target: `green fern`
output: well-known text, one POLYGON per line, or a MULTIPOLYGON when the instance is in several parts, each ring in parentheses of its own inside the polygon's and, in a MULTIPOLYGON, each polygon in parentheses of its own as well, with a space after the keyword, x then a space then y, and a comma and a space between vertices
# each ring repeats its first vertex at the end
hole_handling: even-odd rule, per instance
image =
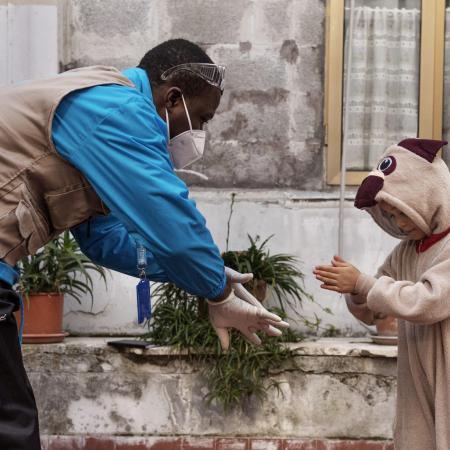
POLYGON ((106 273, 104 268, 94 263, 80 251, 79 245, 67 230, 60 236, 49 242, 34 255, 22 259, 19 264, 20 275, 19 282, 19 290, 28 298, 31 293, 56 292, 72 296, 80 304, 82 296, 88 294, 91 300, 91 307, 93 302, 93 281, 91 273, 97 272, 106 285, 106 273))
POLYGON ((292 360, 296 353, 282 344, 288 341, 293 342, 301 340, 302 337, 290 331, 279 338, 271 337, 261 334, 262 345, 258 347, 251 345, 237 332, 231 330, 231 346, 228 352, 222 351, 217 337, 208 320, 205 300, 189 294, 172 284, 159 285, 153 294, 155 301, 153 317, 148 334, 143 337, 153 344, 175 347, 179 350, 187 350, 190 360, 200 364, 202 374, 206 380, 209 391, 204 399, 209 403, 218 403, 227 411, 243 404, 246 398, 254 397, 260 400, 264 399, 270 389, 280 389, 279 384, 268 379, 270 371, 279 368, 283 361, 292 360))
POLYGON ((250 245, 248 249, 244 251, 227 251, 222 255, 225 265, 240 272, 252 272, 255 279, 246 285, 249 291, 253 291, 258 280, 264 281, 274 292, 281 308, 284 312, 287 304, 294 308, 301 305, 304 299, 313 300, 312 296, 306 292, 303 285, 304 275, 298 267, 299 260, 294 256, 285 254, 277 254, 271 255, 269 250, 265 248, 273 235, 264 240, 258 245, 261 237, 252 238, 249 234, 250 245))
MULTIPOLYGON (((222 352, 218 339, 208 320, 205 300, 192 295, 172 284, 163 284, 158 286, 153 295, 156 300, 149 332, 144 338, 157 345, 168 345, 187 352, 192 361, 199 362, 209 390, 205 401, 219 403, 226 410, 243 405, 246 399, 252 397, 263 400, 271 389, 281 390, 279 384, 267 377, 271 371, 278 368, 284 361, 292 360, 296 353, 283 344, 301 340, 303 336, 286 329, 280 338, 272 337, 261 334, 262 345, 258 347, 251 345, 237 331, 231 331, 231 344, 229 352, 222 352)), ((249 272, 254 274, 255 279, 244 287, 253 292, 259 280, 264 281, 275 293, 280 307, 272 310, 281 317, 286 318, 285 308, 288 304, 295 306, 301 305, 303 300, 312 300, 312 296, 303 289, 303 274, 298 268, 296 258, 290 255, 280 254, 271 255, 266 247, 271 237, 259 243, 259 237, 253 238, 249 236, 250 246, 244 251, 227 251, 222 255, 226 266, 230 267, 240 272, 249 272)), ((303 317, 303 323, 310 323, 303 317)))

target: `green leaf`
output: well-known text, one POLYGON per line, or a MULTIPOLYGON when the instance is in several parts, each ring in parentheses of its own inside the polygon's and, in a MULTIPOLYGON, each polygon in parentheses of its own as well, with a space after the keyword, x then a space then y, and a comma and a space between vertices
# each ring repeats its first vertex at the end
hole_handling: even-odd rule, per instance
POLYGON ((106 284, 106 269, 94 263, 82 253, 76 241, 66 230, 63 234, 49 242, 34 255, 26 257, 19 262, 20 277, 19 282, 19 290, 28 297, 31 293, 46 292, 61 292, 73 297, 77 301, 81 303, 84 294, 89 294, 92 306, 93 299, 93 282, 92 273, 97 273, 106 284))
MULTIPOLYGON (((281 394, 280 383, 269 380, 268 375, 286 361, 295 362, 296 351, 289 350, 283 343, 299 341, 303 337, 287 329, 280 338, 271 337, 261 334, 262 347, 251 346, 237 331, 231 331, 231 349, 226 353, 222 352, 216 335, 202 309, 204 300, 192 295, 170 283, 158 285, 153 292, 154 304, 153 319, 149 325, 149 331, 144 338, 157 345, 168 345, 187 350, 191 361, 199 363, 209 390, 205 397, 206 403, 216 403, 222 406, 226 412, 244 404, 248 398, 264 399, 271 388, 281 394)), ((298 267, 298 261, 293 255, 279 254, 271 255, 266 247, 272 236, 261 242, 259 235, 254 238, 249 236, 250 246, 242 251, 227 251, 222 255, 225 265, 241 272, 252 272, 257 280, 264 280, 279 300, 280 308, 273 311, 285 319, 287 314, 283 311, 288 305, 297 308, 299 315, 298 319, 315 331, 320 325, 317 318, 311 320, 301 314, 303 300, 314 301, 312 296, 306 292, 303 283, 304 275, 298 267)), ((244 286, 250 291, 253 287, 253 283, 244 286)))

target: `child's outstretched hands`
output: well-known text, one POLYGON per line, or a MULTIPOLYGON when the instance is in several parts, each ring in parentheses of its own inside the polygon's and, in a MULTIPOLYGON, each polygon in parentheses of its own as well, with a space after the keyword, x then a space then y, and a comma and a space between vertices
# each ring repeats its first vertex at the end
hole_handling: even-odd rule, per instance
POLYGON ((355 288, 360 272, 358 269, 338 256, 334 256, 330 266, 316 266, 313 272, 316 277, 316 279, 322 282, 321 288, 341 293, 355 293, 355 288))

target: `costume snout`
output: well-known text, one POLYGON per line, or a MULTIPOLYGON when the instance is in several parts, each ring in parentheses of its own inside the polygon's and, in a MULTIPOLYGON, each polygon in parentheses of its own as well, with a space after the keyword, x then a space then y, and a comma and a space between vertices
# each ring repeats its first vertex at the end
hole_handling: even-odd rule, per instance
POLYGON ((384 174, 379 171, 373 171, 369 176, 364 179, 357 192, 355 200, 355 206, 360 209, 373 207, 377 204, 375 198, 379 191, 383 188, 384 182, 384 174))

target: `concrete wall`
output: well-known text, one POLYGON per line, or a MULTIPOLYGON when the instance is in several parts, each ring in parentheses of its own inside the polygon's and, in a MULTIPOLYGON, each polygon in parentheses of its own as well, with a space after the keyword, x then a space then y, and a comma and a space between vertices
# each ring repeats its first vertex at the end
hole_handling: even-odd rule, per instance
POLYGON ((205 187, 273 188, 288 187, 306 189, 323 188, 323 140, 322 125, 324 37, 325 3, 319 0, 176 0, 149 1, 145 0, 73 0, 64 2, 66 9, 62 30, 61 64, 63 68, 94 64, 111 64, 120 68, 136 65, 148 49, 169 38, 182 37, 192 40, 205 48, 214 61, 227 65, 226 88, 218 113, 208 128, 210 138, 205 158, 194 167, 210 177, 205 187))
MULTIPOLYGON (((123 353, 106 346, 103 338, 72 338, 62 344, 25 346, 24 358, 40 411, 40 426, 42 435, 99 436, 139 436, 143 438, 170 436, 208 437, 243 436, 277 438, 355 439, 360 440, 391 438, 395 403, 396 371, 396 347, 386 347, 346 340, 329 340, 298 344, 299 356, 276 369, 268 379, 280 383, 281 396, 275 390, 269 391, 267 399, 261 403, 254 399, 249 399, 242 410, 236 409, 227 414, 216 404, 208 406, 204 400, 207 390, 198 366, 169 353, 167 347, 123 353)), ((340 448, 366 448, 341 446, 340 448)))
MULTIPOLYGON (((59 0, 61 69, 93 64, 111 64, 120 68, 136 65, 148 49, 169 38, 182 37, 195 41, 205 48, 215 61, 227 65, 226 89, 216 117, 208 124, 209 138, 205 158, 192 168, 209 175, 205 183, 197 178, 186 179, 221 249, 225 247, 226 224, 232 190, 238 194, 232 227, 231 248, 242 249, 247 245, 247 233, 264 237, 275 234, 270 246, 272 250, 293 253, 303 261, 307 288, 322 305, 331 307, 335 313, 331 318, 311 305, 305 305, 306 314, 316 313, 345 332, 364 331, 347 312, 342 299, 320 291, 310 272, 314 264, 328 261, 336 251, 338 210, 335 191, 325 184, 323 117, 323 93, 325 2, 321 0, 73 0, 59 0)), ((114 274, 107 293, 100 284, 96 288, 94 310, 90 310, 87 302, 80 309, 73 301, 67 306, 66 325, 70 331, 80 333, 133 333, 142 331, 133 324, 135 317, 134 280, 114 274)), ((347 210, 345 256, 372 273, 394 243, 378 230, 363 213, 353 211, 349 202, 347 210)))

